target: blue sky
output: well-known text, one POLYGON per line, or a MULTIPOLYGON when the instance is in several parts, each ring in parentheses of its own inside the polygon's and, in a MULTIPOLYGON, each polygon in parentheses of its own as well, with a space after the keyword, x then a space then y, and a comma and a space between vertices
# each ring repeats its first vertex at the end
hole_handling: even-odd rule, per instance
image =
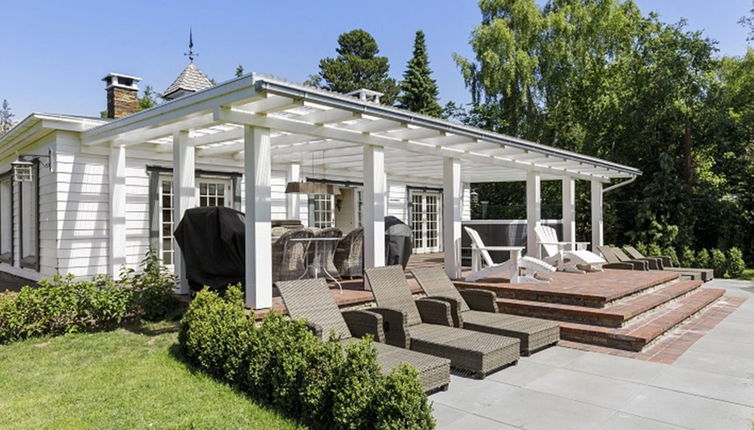
MULTIPOLYGON (((0 99, 7 98, 19 120, 32 111, 96 115, 105 107, 104 84, 99 80, 110 71, 137 75, 144 78, 142 85, 151 85, 158 91, 164 90, 188 62, 185 56, 189 26, 193 27, 199 67, 219 82, 232 78, 236 65, 243 64, 246 70, 273 75, 295 81, 303 81, 309 74, 316 73, 319 58, 335 55, 336 40, 339 33, 361 27, 375 36, 383 54, 390 58, 392 76, 399 78, 411 53, 414 31, 422 28, 427 35, 428 51, 443 101, 468 102, 469 96, 451 56, 455 52, 471 57, 468 41, 471 30, 481 21, 475 0, 385 0, 370 2, 335 0, 301 1, 177 1, 52 1, 4 0, 0 15, 0 99)), ((720 54, 741 55, 746 51, 746 30, 736 23, 751 8, 752 0, 637 0, 642 11, 656 10, 665 22, 675 22, 683 16, 688 20, 688 28, 703 30, 705 35, 719 41, 720 54)))

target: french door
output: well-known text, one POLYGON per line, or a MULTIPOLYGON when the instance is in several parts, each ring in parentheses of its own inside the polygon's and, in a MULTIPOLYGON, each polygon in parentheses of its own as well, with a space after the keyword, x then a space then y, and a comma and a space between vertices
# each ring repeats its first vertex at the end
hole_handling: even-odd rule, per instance
POLYGON ((417 254, 440 252, 441 248, 440 237, 441 222, 440 218, 441 212, 441 193, 411 191, 411 223, 413 239, 413 252, 417 254))

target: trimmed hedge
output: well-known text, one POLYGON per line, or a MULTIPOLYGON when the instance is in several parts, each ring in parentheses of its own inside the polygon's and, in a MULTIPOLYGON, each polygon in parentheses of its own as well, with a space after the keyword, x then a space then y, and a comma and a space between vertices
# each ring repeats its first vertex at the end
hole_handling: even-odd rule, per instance
MULTIPOLYGON (((706 268, 712 268, 714 271, 714 276, 718 278, 739 278, 744 272, 745 268, 745 264, 741 250, 734 247, 729 249, 726 253, 718 249, 706 250, 708 249, 702 249, 696 252, 687 247, 683 247, 679 257, 674 248, 668 247, 662 250, 662 255, 666 255, 670 257, 675 267, 706 268)), ((645 245, 641 243, 637 243, 635 247, 643 254, 647 256, 656 256, 661 254, 652 252, 660 248, 655 245, 645 245)))
POLYGON ((206 289, 200 291, 192 302, 182 321, 179 339, 187 358, 191 363, 216 377, 226 381, 260 401, 311 427, 333 429, 429 429, 434 427, 430 406, 414 368, 402 365, 387 376, 381 374, 376 359, 376 352, 369 339, 344 344, 336 340, 322 341, 314 336, 303 321, 292 321, 273 311, 258 326, 245 313, 240 287, 230 287, 223 296, 206 289))
POLYGON ((90 280, 75 280, 73 275, 56 275, 49 279, 39 281, 38 287, 25 286, 18 292, 0 293, 0 345, 36 336, 57 335, 75 332, 115 329, 129 319, 138 318, 156 319, 167 315, 175 309, 177 300, 173 292, 174 278, 166 273, 164 267, 148 253, 143 263, 144 270, 137 274, 132 270, 123 270, 124 278, 117 282, 105 274, 90 280))
POLYGON ((730 278, 738 278, 742 276, 744 272, 745 268, 745 264, 742 252, 739 248, 734 247, 729 249, 728 253, 727 264, 727 273, 730 278))

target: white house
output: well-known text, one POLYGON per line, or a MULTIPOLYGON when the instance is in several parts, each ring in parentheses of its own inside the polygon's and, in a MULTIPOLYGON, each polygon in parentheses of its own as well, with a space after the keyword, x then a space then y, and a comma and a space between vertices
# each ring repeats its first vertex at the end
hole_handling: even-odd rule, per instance
POLYGON ((415 252, 444 251, 446 271, 456 276, 460 273, 461 220, 469 218, 469 183, 527 181, 527 213, 530 254, 538 254, 533 232, 540 218, 540 181, 561 180, 564 185, 564 240, 574 241, 574 181, 591 181, 593 244, 602 244, 602 189, 616 179, 631 181, 641 171, 607 161, 386 106, 367 99, 370 92, 360 92, 356 97, 312 88, 261 75, 246 75, 214 86, 192 62, 165 92, 166 103, 136 113, 137 77, 113 73, 105 77, 109 119, 33 113, 0 138, 0 226, 0 270, 32 280, 64 272, 87 277, 102 273, 116 274, 122 264, 136 265, 150 246, 160 250, 165 262, 181 273, 181 256, 172 239, 173 224, 188 207, 211 205, 232 206, 246 212, 247 304, 255 309, 271 306, 270 225, 274 219, 298 219, 313 227, 336 225, 346 232, 362 224, 365 229, 365 266, 383 265, 384 215, 394 215, 413 226, 415 252), (343 189, 341 196, 285 194, 286 183, 303 180, 338 183, 343 189), (33 181, 14 181, 10 163, 20 159, 33 162, 33 181))

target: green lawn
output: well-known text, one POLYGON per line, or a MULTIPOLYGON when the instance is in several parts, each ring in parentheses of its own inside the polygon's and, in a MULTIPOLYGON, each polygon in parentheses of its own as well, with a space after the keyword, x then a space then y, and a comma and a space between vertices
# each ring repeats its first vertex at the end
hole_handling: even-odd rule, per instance
POLYGON ((123 329, 108 333, 84 334, 53 338, 35 339, 0 347, 0 414, 3 429, 146 429, 181 428, 213 429, 240 428, 267 429, 295 429, 297 425, 273 412, 259 406, 241 394, 203 374, 194 372, 181 360, 177 348, 177 335, 173 327, 162 324, 148 327, 151 331, 140 329, 140 333, 123 329))
MULTIPOLYGON (((746 269, 742 275, 742 276, 737 279, 740 279, 745 280, 754 281, 754 269, 746 269)), ((754 430, 754 428, 752 429, 753 430, 754 430)))

